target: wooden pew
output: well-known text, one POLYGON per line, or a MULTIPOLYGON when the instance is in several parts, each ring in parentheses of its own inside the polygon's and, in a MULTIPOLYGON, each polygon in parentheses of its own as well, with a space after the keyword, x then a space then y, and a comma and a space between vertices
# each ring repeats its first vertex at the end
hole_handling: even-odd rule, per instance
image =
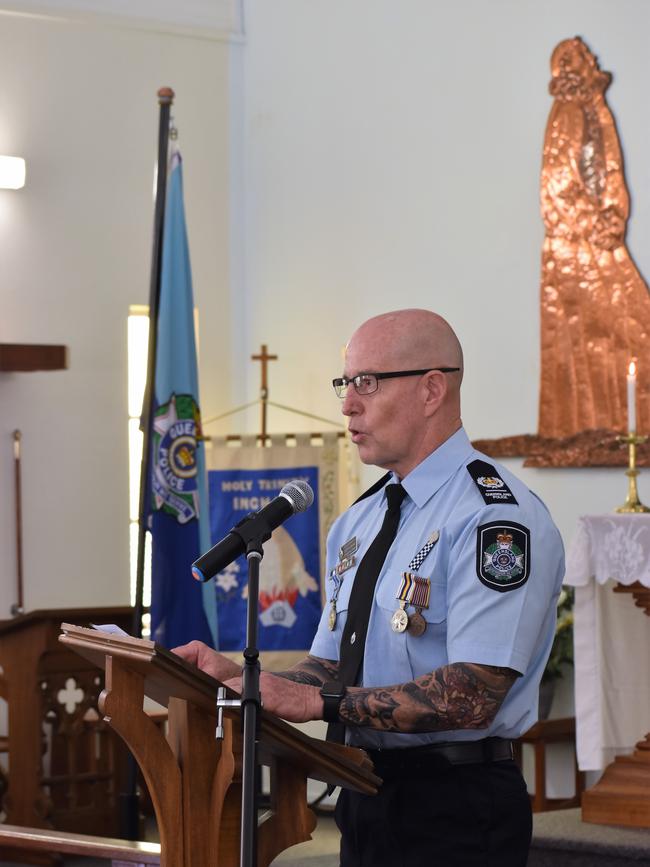
POLYGON ((1 859, 18 860, 23 852, 42 852, 51 855, 57 853, 90 857, 111 861, 112 867, 142 867, 160 864, 160 844, 130 841, 16 826, 14 825, 0 824, 0 855, 1 859))

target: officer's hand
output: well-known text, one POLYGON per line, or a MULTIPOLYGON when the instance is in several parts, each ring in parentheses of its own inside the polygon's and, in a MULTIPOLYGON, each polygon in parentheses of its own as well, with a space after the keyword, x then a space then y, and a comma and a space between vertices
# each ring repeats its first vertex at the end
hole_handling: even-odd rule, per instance
POLYGON ((173 652, 221 682, 234 678, 241 674, 241 666, 221 654, 200 641, 194 640, 185 645, 173 648, 173 652))
MULTIPOLYGON (((290 722, 303 722, 323 718, 323 701, 318 687, 296 683, 287 679, 268 672, 260 672, 260 687, 263 708, 268 711, 290 722)), ((238 673, 237 677, 230 680, 224 684, 238 693, 241 693, 241 678, 238 673)))

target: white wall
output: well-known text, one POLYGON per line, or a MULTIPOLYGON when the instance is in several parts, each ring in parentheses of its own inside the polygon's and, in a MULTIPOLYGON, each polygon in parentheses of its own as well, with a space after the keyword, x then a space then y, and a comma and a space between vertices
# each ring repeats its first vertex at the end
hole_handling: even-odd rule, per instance
MULTIPOLYGON (((0 375, 0 617, 14 600, 14 534, 11 431, 23 430, 26 607, 126 602, 128 584, 125 318, 129 303, 147 302, 152 218, 152 175, 157 133, 156 89, 168 83, 178 92, 175 109, 185 161, 186 202, 197 302, 201 311, 201 398, 206 418, 257 395, 259 369, 248 358, 265 341, 281 358, 271 366, 271 399, 338 420, 340 408, 328 382, 341 368, 340 348, 359 321, 382 310, 409 305, 434 307, 453 321, 468 356, 463 419, 472 437, 496 436, 536 430, 539 368, 539 258, 543 234, 537 198, 543 132, 551 102, 547 91, 550 53, 560 39, 580 33, 615 78, 607 96, 619 123, 633 205, 628 240, 643 273, 650 274, 650 113, 647 108, 649 6, 645 1, 421 0, 246 0, 244 41, 221 39, 208 27, 205 35, 99 17, 63 18, 2 14, 0 31, 0 153, 22 154, 28 161, 28 185, 22 192, 0 192, 0 341, 60 342, 70 346, 71 367, 67 372, 0 375)), ((568 542, 579 512, 613 509, 625 496, 625 478, 619 470, 524 470, 521 475, 547 500, 568 542)), ((322 427, 271 410, 272 430, 322 427)), ((257 410, 209 432, 258 428, 257 410)), ((640 492, 650 502, 650 488, 642 473, 640 492)))
POLYGON ((12 430, 23 432, 23 486, 26 609, 96 604, 128 604, 129 577, 126 400, 126 317, 131 303, 148 303, 153 213, 153 173, 157 149, 158 121, 157 89, 167 84, 177 91, 174 110, 184 159, 187 216, 196 300, 202 317, 201 364, 204 412, 213 413, 229 401, 229 84, 231 47, 225 37, 192 35, 93 17, 72 19, 0 14, 0 152, 26 157, 28 185, 21 191, 0 191, 0 342, 64 343, 70 350, 70 369, 63 372, 0 374, 0 617, 7 616, 15 595, 15 568, 12 430))
MULTIPOLYGON (((247 0, 245 68, 246 280, 240 312, 245 321, 245 339, 232 349, 241 371, 241 393, 254 394, 258 373, 246 358, 263 341, 282 357, 271 369, 272 398, 336 419, 340 408, 327 383, 341 369, 340 348, 356 325, 369 315, 407 305, 435 308, 454 324, 465 347, 464 421, 473 439, 536 431, 539 370, 539 294, 542 227, 538 201, 543 133, 551 104, 549 58, 560 39, 580 34, 615 78, 607 96, 618 122, 634 207, 627 240, 643 274, 650 274, 650 115, 646 94, 650 73, 650 7, 645 0, 550 0, 454 0, 322 0, 247 0)), ((626 497, 626 479, 619 470, 529 470, 521 475, 546 498, 567 540, 579 513, 612 509, 626 497)), ((293 418, 274 412, 270 420, 277 429, 301 427, 293 418)), ((650 483, 640 476, 640 493, 650 503, 650 483)))

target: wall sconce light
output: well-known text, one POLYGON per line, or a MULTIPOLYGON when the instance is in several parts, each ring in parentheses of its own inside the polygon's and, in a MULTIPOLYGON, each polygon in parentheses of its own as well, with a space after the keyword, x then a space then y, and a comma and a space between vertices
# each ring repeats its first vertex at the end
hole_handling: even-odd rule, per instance
POLYGON ((26 168, 24 159, 16 157, 0 155, 0 188, 9 189, 21 189, 25 184, 26 168))

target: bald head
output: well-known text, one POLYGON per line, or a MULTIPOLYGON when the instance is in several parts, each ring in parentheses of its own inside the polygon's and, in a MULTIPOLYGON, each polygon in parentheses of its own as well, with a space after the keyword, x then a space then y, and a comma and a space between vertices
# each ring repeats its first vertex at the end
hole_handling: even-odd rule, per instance
POLYGON ((405 309, 379 315, 364 322, 353 334, 348 344, 348 349, 361 340, 375 346, 382 356, 383 369, 420 369, 428 367, 460 367, 460 372, 454 378, 455 385, 459 388, 463 370, 463 358, 462 349, 455 333, 447 321, 434 312, 422 309, 405 309))
POLYGON ((376 316, 362 324, 353 334, 346 348, 344 377, 350 380, 364 373, 425 372, 401 377, 381 377, 375 391, 359 394, 356 386, 348 389, 342 407, 343 413, 351 418, 348 425, 354 443, 358 445, 361 461, 393 470, 402 477, 460 428, 460 387, 463 370, 463 359, 461 346, 453 330, 443 318, 433 312, 421 309, 405 309, 376 316), (440 368, 459 369, 444 372, 440 368))

